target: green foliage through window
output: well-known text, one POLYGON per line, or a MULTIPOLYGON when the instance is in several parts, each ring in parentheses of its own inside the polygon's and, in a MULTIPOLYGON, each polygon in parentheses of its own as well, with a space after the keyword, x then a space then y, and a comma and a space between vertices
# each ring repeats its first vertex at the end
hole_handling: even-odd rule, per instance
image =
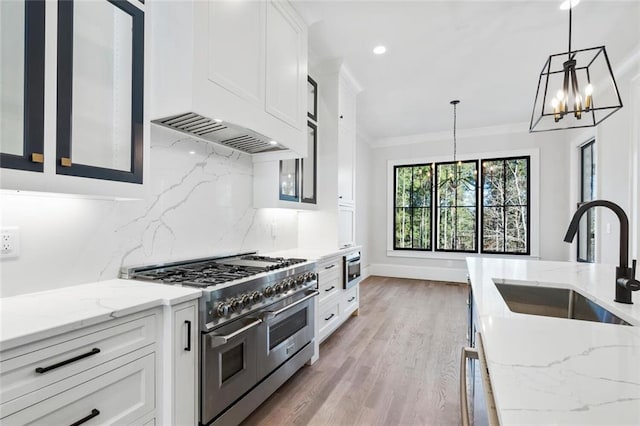
POLYGON ((529 254, 529 157, 482 160, 482 252, 490 253, 529 254))
POLYGON ((399 166, 395 167, 395 187, 394 210, 395 223, 394 228, 394 249, 431 250, 431 234, 432 224, 431 220, 432 188, 432 165, 421 164, 423 165, 399 166))
POLYGON ((394 250, 432 250, 435 235, 435 251, 448 251, 517 254, 529 254, 529 213, 530 209, 529 156, 522 157, 476 160, 441 163, 394 166, 394 250), (479 196, 477 186, 482 188, 479 196))
POLYGON ((454 251, 473 252, 477 251, 476 235, 477 181, 477 160, 446 163, 440 163, 436 165, 436 191, 437 223, 437 251, 454 251))

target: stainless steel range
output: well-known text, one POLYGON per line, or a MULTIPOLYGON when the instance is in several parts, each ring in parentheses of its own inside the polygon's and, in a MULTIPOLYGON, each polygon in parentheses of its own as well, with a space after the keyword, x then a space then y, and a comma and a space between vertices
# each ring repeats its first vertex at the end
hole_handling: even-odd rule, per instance
POLYGON ((125 268, 121 270, 121 278, 153 281, 167 284, 200 287, 203 292, 199 302, 201 340, 200 345, 200 421, 201 425, 218 424, 237 424, 249 414, 314 355, 315 326, 314 299, 318 294, 315 262, 298 259, 273 258, 260 256, 253 252, 229 256, 191 260, 159 265, 125 268))

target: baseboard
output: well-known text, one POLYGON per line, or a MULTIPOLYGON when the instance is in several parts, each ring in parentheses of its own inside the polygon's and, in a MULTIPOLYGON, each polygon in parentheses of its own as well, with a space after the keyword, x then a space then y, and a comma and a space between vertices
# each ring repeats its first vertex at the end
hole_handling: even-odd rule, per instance
POLYGON ((367 265, 365 268, 364 266, 361 272, 361 279, 363 280, 367 278, 367 277, 371 275, 370 272, 370 265, 367 265))
POLYGON ((427 267, 402 265, 382 264, 371 264, 366 269, 368 275, 384 276, 391 277, 417 279, 441 281, 467 283, 467 270, 458 268, 427 267))

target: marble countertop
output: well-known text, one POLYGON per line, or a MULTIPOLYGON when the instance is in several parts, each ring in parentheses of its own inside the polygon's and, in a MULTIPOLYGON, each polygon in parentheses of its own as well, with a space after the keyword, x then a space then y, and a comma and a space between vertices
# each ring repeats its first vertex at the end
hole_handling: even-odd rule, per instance
POLYGON ((114 279, 105 281, 10 297, 0 298, 0 350, 5 350, 45 338, 64 333, 115 318, 124 316, 163 305, 173 305, 199 298, 201 290, 185 287, 173 286, 130 280, 114 279))
POLYGON ((258 253, 262 255, 277 257, 300 258, 311 260, 320 261, 330 257, 346 254, 355 251, 360 250, 362 246, 357 245, 341 248, 331 248, 321 249, 297 248, 273 252, 258 253))
POLYGON ((481 333, 499 419, 502 425, 557 424, 640 424, 640 294, 633 293, 634 305, 626 305, 614 302, 614 287, 615 266, 579 263, 475 258, 469 257, 467 262, 478 318, 478 328, 481 333), (529 315, 510 312, 494 283, 570 288, 578 291, 634 326, 627 326, 529 315))

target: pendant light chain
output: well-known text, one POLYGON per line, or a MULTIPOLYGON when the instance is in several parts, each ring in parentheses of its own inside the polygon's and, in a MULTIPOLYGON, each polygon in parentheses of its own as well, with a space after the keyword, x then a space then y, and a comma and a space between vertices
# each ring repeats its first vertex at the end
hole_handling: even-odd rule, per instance
POLYGON ((454 108, 454 113, 453 134, 453 138, 454 146, 453 159, 455 163, 457 156, 457 137, 456 133, 457 121, 457 104, 461 102, 458 100, 453 100, 449 103, 452 104, 454 108))
POLYGON ((569 34, 568 53, 568 57, 569 61, 571 59, 571 55, 572 49, 571 50, 572 32, 572 5, 570 5, 569 12, 569 34))

